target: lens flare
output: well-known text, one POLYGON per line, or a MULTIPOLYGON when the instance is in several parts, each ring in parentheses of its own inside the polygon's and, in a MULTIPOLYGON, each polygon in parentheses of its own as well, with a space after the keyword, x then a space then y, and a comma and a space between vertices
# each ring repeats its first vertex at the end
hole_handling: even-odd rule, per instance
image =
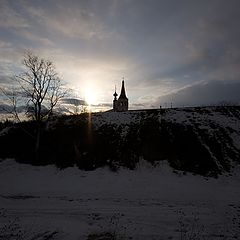
POLYGON ((86 101, 88 105, 92 105, 96 104, 97 100, 96 93, 94 90, 95 89, 86 89, 85 94, 85 101, 86 101))

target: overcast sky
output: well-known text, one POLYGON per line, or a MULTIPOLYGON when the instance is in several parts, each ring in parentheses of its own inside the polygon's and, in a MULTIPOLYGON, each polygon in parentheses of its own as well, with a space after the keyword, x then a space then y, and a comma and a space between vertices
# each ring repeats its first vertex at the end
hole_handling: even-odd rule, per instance
POLYGON ((61 76, 68 85, 76 90, 76 96, 83 98, 88 94, 94 94, 94 103, 111 103, 115 84, 119 93, 122 77, 125 77, 126 91, 132 108, 139 106, 151 107, 162 105, 164 101, 188 105, 213 103, 223 101, 240 101, 240 97, 236 93, 240 88, 240 0, 75 0, 43 0, 0 0, 0 84, 5 86, 10 83, 9 77, 21 70, 20 63, 25 50, 31 50, 43 57, 53 60, 61 76))

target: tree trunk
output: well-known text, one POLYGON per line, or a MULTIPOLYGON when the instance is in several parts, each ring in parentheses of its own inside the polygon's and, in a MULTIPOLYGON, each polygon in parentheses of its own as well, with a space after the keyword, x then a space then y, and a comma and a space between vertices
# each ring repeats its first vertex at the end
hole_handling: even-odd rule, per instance
POLYGON ((41 122, 37 122, 36 135, 35 151, 35 159, 38 164, 40 157, 40 146, 41 130, 41 122))

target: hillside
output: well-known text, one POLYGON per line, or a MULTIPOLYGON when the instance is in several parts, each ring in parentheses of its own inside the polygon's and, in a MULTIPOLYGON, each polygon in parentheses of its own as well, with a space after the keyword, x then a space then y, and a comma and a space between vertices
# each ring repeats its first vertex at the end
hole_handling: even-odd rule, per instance
POLYGON ((240 157, 240 107, 229 107, 207 107, 132 111, 120 113, 108 112, 85 114, 74 116, 65 116, 54 119, 42 126, 40 152, 36 162, 34 150, 35 146, 35 127, 33 122, 20 123, 2 130, 0 134, 0 146, 1 144, 0 158, 14 158, 18 161, 35 165, 54 164, 61 168, 76 165, 81 169, 91 170, 104 166, 109 166, 112 170, 116 170, 121 166, 133 169, 142 158, 154 165, 158 164, 160 160, 167 160, 171 167, 180 170, 199 174, 216 176, 221 173, 228 171, 239 163, 240 157))

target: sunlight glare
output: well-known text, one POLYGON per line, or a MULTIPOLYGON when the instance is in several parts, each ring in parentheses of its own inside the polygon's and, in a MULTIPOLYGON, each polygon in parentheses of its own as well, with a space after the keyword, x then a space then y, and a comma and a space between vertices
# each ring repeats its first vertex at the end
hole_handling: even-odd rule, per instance
POLYGON ((87 90, 86 88, 85 95, 85 99, 88 105, 91 105, 96 104, 96 99, 97 101, 96 94, 96 90, 95 92, 93 88, 88 88, 87 90))

